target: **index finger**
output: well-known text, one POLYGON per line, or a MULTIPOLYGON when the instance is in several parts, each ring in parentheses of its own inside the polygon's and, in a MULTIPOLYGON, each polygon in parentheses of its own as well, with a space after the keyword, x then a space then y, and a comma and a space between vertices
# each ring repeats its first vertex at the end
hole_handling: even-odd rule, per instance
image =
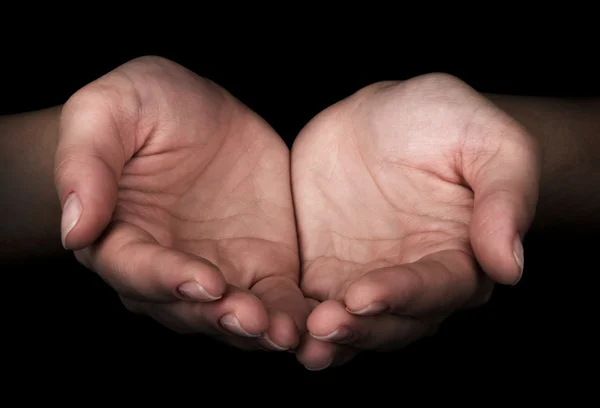
POLYGON ((207 260, 200 257, 160 245, 150 234, 138 227, 124 222, 114 222, 109 227, 101 239, 91 246, 79 252, 77 258, 87 267, 98 273, 107 283, 121 295, 131 299, 143 301, 166 302, 177 300, 184 300, 205 302, 219 299, 225 291, 227 286, 225 279, 218 267, 207 260))
POLYGON ((387 311, 393 314, 415 317, 434 314, 449 314, 465 305, 487 284, 485 277, 479 270, 472 256, 460 251, 448 250, 428 255, 413 263, 377 269, 367 273, 359 278, 348 287, 344 300, 349 312, 360 315, 372 315, 387 311))

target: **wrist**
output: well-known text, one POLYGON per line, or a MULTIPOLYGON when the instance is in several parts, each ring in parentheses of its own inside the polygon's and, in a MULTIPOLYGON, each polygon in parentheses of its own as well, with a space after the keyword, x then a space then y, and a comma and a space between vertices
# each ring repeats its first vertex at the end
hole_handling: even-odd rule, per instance
POLYGON ((48 255, 60 251, 60 205, 55 191, 53 178, 54 156, 58 140, 61 106, 38 111, 0 117, 0 187, 3 197, 0 207, 0 221, 2 228, 0 235, 0 259, 16 259, 27 256, 48 255))
POLYGON ((597 188, 600 182, 600 99, 569 99, 528 97, 495 95, 488 95, 489 99, 523 125, 538 142, 541 148, 542 162, 540 185, 540 193, 535 223, 536 227, 581 225, 588 227, 595 224, 600 224, 600 217, 598 210, 600 203, 600 192, 597 188))

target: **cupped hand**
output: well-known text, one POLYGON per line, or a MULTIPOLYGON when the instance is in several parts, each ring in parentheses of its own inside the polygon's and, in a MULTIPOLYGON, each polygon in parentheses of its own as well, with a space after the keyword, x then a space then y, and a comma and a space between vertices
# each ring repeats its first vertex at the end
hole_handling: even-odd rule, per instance
POLYGON ((524 262, 522 240, 534 215, 538 192, 539 156, 537 144, 519 124, 466 84, 449 75, 432 74, 401 82, 382 82, 367 87, 319 114, 302 130, 292 149, 292 186, 298 228, 302 270, 301 287, 306 296, 319 302, 308 318, 307 326, 309 330, 297 354, 299 361, 312 370, 346 362, 362 349, 386 350, 399 348, 434 332, 445 317, 458 310, 483 304, 491 294, 493 283, 515 284, 521 276, 524 262))
POLYGON ((117 291, 127 309, 147 315, 177 332, 209 334, 241 348, 261 347, 276 350, 296 347, 306 322, 307 306, 299 287, 298 249, 289 177, 289 150, 273 129, 257 115, 220 87, 171 61, 156 57, 144 57, 126 63, 76 92, 62 108, 60 137, 55 163, 55 181, 63 208, 62 230, 64 247, 75 250, 78 261, 96 272, 117 291))

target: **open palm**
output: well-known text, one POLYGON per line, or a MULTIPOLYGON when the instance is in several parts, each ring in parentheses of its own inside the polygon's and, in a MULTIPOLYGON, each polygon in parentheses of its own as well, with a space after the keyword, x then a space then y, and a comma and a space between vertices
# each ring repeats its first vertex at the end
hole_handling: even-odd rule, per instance
POLYGON ((298 226, 302 271, 301 287, 306 296, 319 302, 307 321, 309 332, 297 356, 307 368, 320 369, 347 361, 360 349, 384 350, 398 348, 434 332, 444 317, 459 309, 484 303, 491 293, 494 284, 478 269, 477 260, 489 275, 500 281, 514 281, 520 274, 523 262, 520 241, 534 210, 537 193, 537 170, 535 147, 522 128, 484 98, 460 81, 444 75, 430 75, 403 82, 377 83, 362 90, 322 112, 305 127, 294 144, 292 154, 292 185, 298 226), (499 176, 494 174, 498 159, 507 170, 499 176))
POLYGON ((83 213, 65 239, 66 246, 77 250, 79 260, 106 280, 119 294, 129 310, 146 314, 178 332, 206 333, 243 348, 259 345, 273 349, 285 349, 296 346, 307 315, 304 299, 298 287, 299 273, 297 243, 289 178, 289 151, 277 134, 262 119, 217 85, 168 60, 146 57, 129 62, 80 90, 65 105, 61 120, 61 138, 57 155, 56 177, 61 199, 66 202, 74 191, 83 213), (96 239, 108 224, 100 239, 96 239))

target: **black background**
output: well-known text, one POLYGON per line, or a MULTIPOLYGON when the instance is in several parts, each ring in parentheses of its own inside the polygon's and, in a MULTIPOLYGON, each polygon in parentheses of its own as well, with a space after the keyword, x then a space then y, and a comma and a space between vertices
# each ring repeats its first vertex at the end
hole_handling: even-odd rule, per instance
MULTIPOLYGON (((3 367, 17 380, 32 383, 85 380, 100 374, 109 383, 122 374, 135 379, 186 376, 220 383, 241 381, 265 386, 273 382, 357 385, 393 383, 404 386, 410 381, 427 383, 457 381, 469 384, 478 379, 505 391, 523 390, 538 382, 545 387, 585 387, 594 377, 597 349, 596 325, 597 235, 591 230, 542 230, 529 234, 525 242, 526 267, 523 279, 516 287, 497 289, 490 303, 476 311, 459 313, 447 321, 438 335, 395 353, 365 353, 345 366, 315 373, 309 372, 296 362, 293 354, 239 352, 204 338, 178 336, 145 319, 126 313, 113 292, 98 277, 77 265, 71 255, 62 260, 24 260, 23 264, 3 266, 3 367)), ((461 42, 426 44, 408 50, 398 47, 376 49, 367 43, 340 47, 340 39, 297 44, 244 40, 243 35, 230 44, 186 46, 172 43, 144 43, 136 39, 67 45, 52 37, 16 43, 2 54, 0 103, 2 115, 59 105, 83 85, 134 57, 151 54, 165 56, 220 84, 265 118, 290 145, 301 127, 322 109, 377 80, 402 79, 428 72, 447 72, 458 76, 480 91, 529 95, 576 96, 600 96, 594 48, 578 47, 537 37, 501 47, 482 47, 475 37, 461 42)))

